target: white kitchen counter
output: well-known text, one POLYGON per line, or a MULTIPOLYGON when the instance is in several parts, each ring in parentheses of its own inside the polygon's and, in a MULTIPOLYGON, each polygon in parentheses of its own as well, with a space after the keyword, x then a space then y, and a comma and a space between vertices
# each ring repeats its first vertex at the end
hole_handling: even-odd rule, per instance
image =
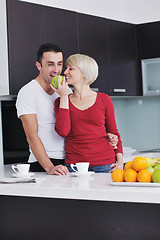
POLYGON ((123 157, 124 163, 129 162, 127 161, 132 161, 135 157, 139 156, 152 158, 156 158, 160 157, 160 152, 137 152, 139 151, 135 152, 134 154, 128 155, 124 155, 123 157))
MULTIPOLYGON (((68 175, 66 176, 60 176, 48 175, 45 173, 35 173, 34 177, 38 180, 37 183, 24 183, 0 184, 0 195, 33 197, 50 198, 70 199, 83 200, 111 201, 116 202, 122 202, 145 203, 160 203, 160 187, 133 187, 111 186, 111 174, 101 173, 97 173, 91 176, 87 177, 76 177, 68 175)), ((5 178, 12 177, 13 173, 10 165, 0 166, 0 178, 7 177, 5 178)))

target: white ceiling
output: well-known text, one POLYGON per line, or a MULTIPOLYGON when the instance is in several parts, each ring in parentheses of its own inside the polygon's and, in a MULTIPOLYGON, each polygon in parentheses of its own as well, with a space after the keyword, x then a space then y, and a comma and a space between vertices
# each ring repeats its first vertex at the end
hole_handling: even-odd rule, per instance
POLYGON ((72 0, 19 0, 29 2, 50 6, 79 12, 93 15, 121 21, 138 24, 143 23, 156 21, 160 21, 160 0, 82 0, 78 1, 72 0))

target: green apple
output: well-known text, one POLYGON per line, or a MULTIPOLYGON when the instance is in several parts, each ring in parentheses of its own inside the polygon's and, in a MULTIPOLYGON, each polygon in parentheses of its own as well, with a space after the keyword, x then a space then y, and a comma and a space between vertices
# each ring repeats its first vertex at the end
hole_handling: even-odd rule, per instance
POLYGON ((57 75, 57 76, 53 77, 52 82, 53 88, 54 86, 57 90, 58 86, 57 82, 58 76, 60 78, 60 83, 61 85, 63 81, 63 77, 61 75, 57 75))
POLYGON ((160 168, 156 168, 158 169, 155 169, 152 175, 152 181, 155 183, 160 183, 160 168))
POLYGON ((157 164, 153 167, 154 169, 155 170, 160 167, 160 165, 158 164, 157 164))
POLYGON ((154 168, 152 167, 147 167, 146 169, 152 174, 154 172, 154 168))
POLYGON ((147 167, 152 167, 156 165, 157 161, 157 159, 155 158, 143 157, 146 159, 147 163, 147 167))

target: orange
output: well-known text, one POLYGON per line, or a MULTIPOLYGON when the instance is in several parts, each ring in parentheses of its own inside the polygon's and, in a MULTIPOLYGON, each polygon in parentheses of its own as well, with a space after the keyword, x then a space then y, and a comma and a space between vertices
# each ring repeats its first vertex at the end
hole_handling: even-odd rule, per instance
POLYGON ((138 172, 146 168, 147 166, 147 160, 144 158, 140 156, 136 157, 135 157, 132 162, 132 168, 136 171, 138 172))
POLYGON ((137 175, 137 178, 138 182, 151 182, 152 176, 150 172, 146 169, 142 169, 144 170, 139 171, 137 175))
POLYGON ((124 169, 125 171, 132 168, 132 161, 129 161, 125 164, 124 169))
POLYGON ((136 171, 132 169, 129 169, 125 171, 124 174, 124 178, 126 182, 136 182, 137 180, 137 172, 136 171))
POLYGON ((123 182, 124 180, 124 171, 120 169, 115 169, 112 173, 111 177, 112 177, 113 182, 123 182))

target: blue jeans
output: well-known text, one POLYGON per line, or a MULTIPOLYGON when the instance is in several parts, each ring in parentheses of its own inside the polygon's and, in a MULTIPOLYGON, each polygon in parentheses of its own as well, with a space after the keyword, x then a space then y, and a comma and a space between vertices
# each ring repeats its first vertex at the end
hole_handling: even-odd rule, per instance
MULTIPOLYGON (((99 166, 89 167, 89 171, 94 171, 96 173, 107 173, 112 169, 111 166, 113 164, 109 164, 107 165, 99 166)), ((74 172, 72 168, 71 169, 70 164, 66 164, 64 165, 68 168, 69 172, 74 172)))

